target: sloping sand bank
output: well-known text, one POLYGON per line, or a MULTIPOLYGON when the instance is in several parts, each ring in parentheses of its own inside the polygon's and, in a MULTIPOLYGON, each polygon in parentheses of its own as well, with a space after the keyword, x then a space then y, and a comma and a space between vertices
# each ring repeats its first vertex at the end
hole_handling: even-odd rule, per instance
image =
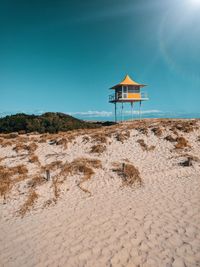
POLYGON ((75 134, 39 135, 18 136, 14 138, 1 137, 0 158, 0 165, 10 169, 23 164, 27 168, 27 172, 16 179, 9 190, 1 197, 0 216, 1 233, 0 238, 0 266, 7 266, 89 266, 137 266, 152 267, 161 266, 186 267, 200 266, 200 127, 200 122, 196 120, 186 120, 182 121, 172 120, 147 120, 142 123, 124 123, 117 126, 93 130, 82 131, 75 134), (123 173, 124 164, 133 165, 139 172, 142 183, 126 184, 126 177, 123 173), (45 177, 45 165, 50 169, 50 180, 41 182, 35 185, 31 184, 34 176, 40 174, 45 177), (26 212, 22 212, 22 208, 31 190, 37 193, 37 198, 26 212), (86 162, 86 169, 81 165, 78 170, 74 162, 81 157, 85 159, 96 159, 101 163, 99 166, 86 162), (34 143, 38 146, 33 149, 16 149, 18 143, 28 145, 34 143), (104 149, 94 150, 93 145, 101 145, 104 149), (59 160, 55 168, 48 165, 59 160), (33 162, 30 160, 33 155, 39 158, 33 162), (92 169, 86 179, 86 170, 92 169), (67 166, 64 173, 59 170, 67 166), (68 141, 59 141, 63 139, 68 141))

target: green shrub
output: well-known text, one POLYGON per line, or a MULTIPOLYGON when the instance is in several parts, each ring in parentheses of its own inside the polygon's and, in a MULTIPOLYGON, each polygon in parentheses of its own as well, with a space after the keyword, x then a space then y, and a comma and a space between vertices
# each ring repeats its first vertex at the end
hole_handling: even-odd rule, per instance
POLYGON ((53 113, 49 112, 41 115, 40 116, 36 115, 19 114, 3 117, 5 118, 0 118, 0 133, 20 132, 22 131, 26 133, 33 132, 45 133, 46 132, 52 133, 56 133, 60 131, 67 131, 76 129, 89 128, 95 128, 100 126, 102 126, 94 123, 85 122, 68 115, 61 113, 53 113))

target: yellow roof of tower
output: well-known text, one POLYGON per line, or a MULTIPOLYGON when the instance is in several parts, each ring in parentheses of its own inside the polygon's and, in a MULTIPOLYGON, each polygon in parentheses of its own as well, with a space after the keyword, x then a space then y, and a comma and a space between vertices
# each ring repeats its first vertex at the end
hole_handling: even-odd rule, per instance
POLYGON ((140 84, 136 82, 129 77, 129 75, 126 75, 123 81, 116 85, 110 88, 113 89, 114 89, 120 86, 125 85, 131 85, 141 87, 147 86, 143 84, 140 84))

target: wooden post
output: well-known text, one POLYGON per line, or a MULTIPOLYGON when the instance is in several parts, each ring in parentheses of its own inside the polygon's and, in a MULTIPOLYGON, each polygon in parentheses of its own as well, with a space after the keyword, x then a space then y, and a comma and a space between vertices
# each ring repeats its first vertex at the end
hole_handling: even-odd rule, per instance
POLYGON ((50 179, 50 171, 48 170, 46 170, 46 180, 49 181, 50 179))
POLYGON ((122 172, 124 172, 125 168, 125 163, 122 163, 122 172))

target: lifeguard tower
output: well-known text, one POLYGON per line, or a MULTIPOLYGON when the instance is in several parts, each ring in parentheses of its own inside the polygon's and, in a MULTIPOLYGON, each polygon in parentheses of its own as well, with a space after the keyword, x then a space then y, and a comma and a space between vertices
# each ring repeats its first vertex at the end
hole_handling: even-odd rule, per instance
POLYGON ((127 74, 123 81, 116 85, 110 88, 110 89, 115 90, 113 94, 109 96, 109 101, 110 103, 114 103, 115 107, 115 122, 117 122, 117 103, 121 103, 121 120, 123 120, 123 112, 124 104, 127 103, 131 103, 131 115, 133 119, 133 103, 138 102, 139 102, 139 116, 141 119, 141 107, 142 101, 144 101, 148 100, 148 96, 145 92, 141 92, 141 88, 145 87, 147 85, 141 84, 140 84, 131 79, 127 74))

